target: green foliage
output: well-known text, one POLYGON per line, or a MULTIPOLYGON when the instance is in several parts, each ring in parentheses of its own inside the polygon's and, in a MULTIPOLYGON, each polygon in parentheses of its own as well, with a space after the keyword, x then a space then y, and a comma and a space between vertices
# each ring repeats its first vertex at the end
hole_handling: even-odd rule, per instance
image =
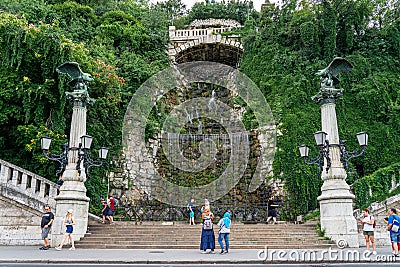
POLYGON ((198 2, 194 4, 192 8, 189 12, 187 18, 187 24, 189 24, 193 21, 197 19, 207 19, 211 18, 220 19, 232 19, 238 21, 242 26, 249 16, 257 20, 258 14, 254 9, 252 1, 237 1, 233 0, 231 1, 224 2, 218 3, 204 3, 198 2))
POLYGON ((321 228, 321 226, 319 222, 316 227, 316 229, 318 236, 323 237, 325 237, 326 231, 325 229, 321 228))
MULTIPOLYGON (((313 145, 312 133, 318 131, 321 127, 319 106, 313 103, 310 98, 319 91, 319 80, 313 74, 318 70, 326 67, 335 55, 346 57, 354 66, 354 71, 341 75, 340 87, 345 88, 343 97, 337 100, 336 105, 340 138, 346 141, 346 147, 351 151, 358 147, 354 134, 360 131, 368 131, 370 138, 370 142, 363 156, 351 160, 350 165, 357 173, 349 175, 348 180, 356 185, 359 178, 372 173, 382 167, 398 162, 400 137, 399 111, 400 91, 396 85, 399 80, 400 62, 396 48, 399 43, 399 27, 397 22, 372 28, 368 21, 373 12, 373 3, 361 1, 345 1, 345 8, 342 1, 323 1, 319 4, 308 5, 303 2, 297 5, 296 1, 288 1, 280 8, 269 6, 260 16, 258 33, 244 33, 244 53, 240 67, 262 90, 270 106, 277 124, 277 149, 273 164, 274 174, 280 178, 284 178, 287 194, 283 216, 294 221, 296 215, 303 214, 318 207, 317 197, 320 193, 321 179, 314 174, 318 171, 315 166, 306 165, 300 158, 297 146, 303 144, 313 145)), ((377 183, 371 185, 379 192, 384 192, 377 183)), ((318 153, 317 149, 311 149, 310 156, 314 157, 318 153)), ((364 202, 362 190, 358 189, 356 195, 360 194, 364 202)))
MULTIPOLYGON (((45 134, 53 137, 51 152, 60 155, 62 146, 68 139, 72 109, 65 96, 65 91, 70 89, 67 84, 68 78, 56 74, 55 67, 67 61, 75 61, 79 63, 82 70, 92 74, 95 79, 90 85, 89 92, 90 96, 97 100, 93 107, 88 107, 87 133, 95 137, 93 147, 105 146, 110 148, 110 158, 117 159, 121 156, 121 127, 127 104, 138 86, 153 74, 167 66, 168 60, 164 50, 167 41, 166 20, 160 15, 156 20, 151 13, 152 9, 135 1, 56 1, 22 0, 18 1, 1 1, 1 8, 7 12, 0 11, 0 57, 2 61, 0 72, 0 127, 2 131, 0 135, 0 158, 11 162, 56 182, 55 172, 59 166, 45 158, 40 149, 40 138, 45 134), (105 5, 92 8, 101 2, 105 5)), ((100 168, 89 169, 92 176, 86 183, 89 197, 94 200, 107 194, 106 187, 102 182, 106 171, 112 171, 112 167, 110 169, 100 168)), ((91 205, 91 210, 101 208, 95 200, 91 205)), ((93 151, 93 158, 97 158, 96 151, 93 151)))
POLYGON ((305 215, 303 219, 304 219, 304 221, 312 220, 315 219, 319 219, 320 213, 320 211, 319 210, 315 210, 315 211, 309 213, 305 215))
POLYGON ((400 182, 400 163, 396 163, 386 167, 382 168, 375 172, 370 175, 363 177, 355 181, 352 186, 354 192, 356 196, 356 206, 361 209, 367 207, 372 203, 377 201, 381 201, 400 192, 400 188, 395 189, 397 190, 390 191, 392 187, 392 183, 397 184, 400 182), (371 189, 372 195, 369 194, 371 189))

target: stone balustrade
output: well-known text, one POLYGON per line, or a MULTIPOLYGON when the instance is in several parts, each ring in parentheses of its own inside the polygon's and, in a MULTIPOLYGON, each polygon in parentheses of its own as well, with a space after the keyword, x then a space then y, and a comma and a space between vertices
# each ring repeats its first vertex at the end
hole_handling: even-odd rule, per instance
POLYGON ((42 211, 44 205, 49 205, 54 212, 55 209, 55 202, 54 197, 58 195, 60 186, 50 181, 45 178, 28 171, 3 160, 0 160, 0 183, 1 195, 10 199, 14 200, 31 208, 37 210, 42 211))
MULTIPOLYGON (((169 29, 169 36, 171 41, 174 42, 193 40, 202 37, 210 35, 217 35, 227 31, 230 31, 234 28, 230 27, 218 28, 195 29, 176 30, 174 26, 170 26, 169 29)), ((230 36, 231 38, 235 37, 239 37, 235 35, 234 36, 230 36)))
MULTIPOLYGON (((10 163, 0 159, 0 216, 3 220, 0 221, 0 245, 40 245, 44 243, 41 237, 41 231, 40 224, 45 205, 49 205, 55 214, 56 208, 56 203, 53 197, 57 196, 60 186, 42 177, 10 163)), ((49 235, 50 239, 52 239, 52 234, 49 235)))

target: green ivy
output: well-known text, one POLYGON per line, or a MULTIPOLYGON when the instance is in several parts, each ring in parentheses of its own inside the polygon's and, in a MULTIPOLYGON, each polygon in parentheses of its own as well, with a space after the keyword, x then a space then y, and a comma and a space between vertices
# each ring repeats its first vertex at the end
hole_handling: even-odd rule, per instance
POLYGON ((392 183, 398 184, 400 181, 400 162, 378 170, 370 175, 361 178, 355 181, 352 185, 353 190, 356 196, 356 206, 361 209, 367 207, 372 203, 377 201, 381 201, 400 192, 400 188, 396 188, 396 190, 390 191, 392 187, 392 183), (370 190, 373 193, 370 196, 370 190))

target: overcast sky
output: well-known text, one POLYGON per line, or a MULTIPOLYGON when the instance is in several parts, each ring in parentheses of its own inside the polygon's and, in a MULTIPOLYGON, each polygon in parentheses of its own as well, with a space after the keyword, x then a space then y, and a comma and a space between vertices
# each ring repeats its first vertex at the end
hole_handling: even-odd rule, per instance
MULTIPOLYGON (((182 2, 186 5, 187 9, 189 9, 195 4, 193 3, 200 2, 205 2, 205 0, 182 0, 182 2)), ((264 1, 266 0, 253 0, 253 4, 255 9, 258 11, 262 10, 261 9, 261 5, 266 2, 264 1)), ((150 2, 154 3, 158 2, 162 2, 166 0, 150 0, 150 2)), ((272 3, 277 1, 271 0, 271 4, 272 3)), ((218 0, 216 1, 219 2, 218 0)))

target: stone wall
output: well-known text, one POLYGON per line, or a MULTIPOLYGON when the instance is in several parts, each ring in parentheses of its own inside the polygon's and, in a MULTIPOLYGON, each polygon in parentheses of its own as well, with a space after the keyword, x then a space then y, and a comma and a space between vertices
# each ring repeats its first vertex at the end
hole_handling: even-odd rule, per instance
POLYGON ((5 197, 0 196, 0 218, 2 218, 0 221, 0 245, 38 245, 42 244, 40 223, 42 214, 40 211, 36 210, 5 197))
POLYGON ((55 202, 54 198, 58 193, 60 186, 42 177, 3 160, 0 160, 0 245, 37 245, 42 244, 40 223, 44 206, 49 205, 52 209, 52 211, 55 215, 55 202))

